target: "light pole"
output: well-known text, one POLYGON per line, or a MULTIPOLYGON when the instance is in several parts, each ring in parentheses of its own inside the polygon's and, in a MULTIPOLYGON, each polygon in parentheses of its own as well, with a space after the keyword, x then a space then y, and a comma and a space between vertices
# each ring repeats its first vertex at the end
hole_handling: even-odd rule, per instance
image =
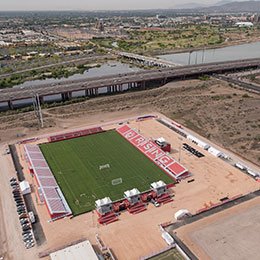
POLYGON ((189 52, 188 65, 190 65, 191 61, 191 57, 192 51, 189 52))
POLYGON ((36 116, 38 120, 41 127, 42 129, 44 125, 43 124, 43 119, 41 107, 39 95, 37 92, 36 95, 32 87, 30 85, 29 87, 32 93, 32 98, 34 110, 36 116))

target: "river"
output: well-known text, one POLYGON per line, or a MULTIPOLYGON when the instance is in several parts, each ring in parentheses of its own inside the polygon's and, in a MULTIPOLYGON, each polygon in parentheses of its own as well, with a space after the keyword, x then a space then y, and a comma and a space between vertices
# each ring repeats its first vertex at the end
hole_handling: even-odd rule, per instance
POLYGON ((16 88, 21 88, 32 87, 44 84, 51 84, 64 82, 74 80, 88 79, 88 78, 104 76, 123 73, 135 72, 140 70, 140 68, 132 66, 128 64, 123 63, 115 61, 110 61, 108 62, 103 64, 99 67, 97 67, 91 68, 87 70, 82 74, 75 74, 66 78, 54 79, 56 78, 49 78, 42 80, 37 80, 27 81, 22 84, 13 87, 16 88))
MULTIPOLYGON (((66 83, 66 81, 78 80, 104 76, 109 75, 121 74, 133 72, 140 71, 141 69, 135 66, 115 61, 109 61, 98 67, 92 68, 87 70, 82 74, 75 74, 67 78, 63 78, 59 79, 51 78, 43 80, 39 80, 27 81, 19 85, 13 87, 15 88, 28 88, 28 92, 32 88, 43 84, 66 83)), ((24 100, 19 100, 13 101, 14 108, 18 108, 33 104, 32 103, 32 98, 24 100)), ((61 94, 55 94, 44 97, 44 102, 53 102, 61 100, 61 94)), ((85 96, 85 91, 84 90, 78 91, 72 93, 73 98, 85 96)), ((5 103, 0 103, 0 111, 8 109, 7 102, 3 102, 5 103)), ((103 94, 107 93, 107 88, 105 87, 99 90, 99 94, 103 94)), ((125 84, 122 89, 123 91, 127 90, 127 86, 125 84)))
MULTIPOLYGON (((256 43, 251 43, 232 46, 220 48, 203 50, 188 52, 174 54, 164 55, 158 56, 163 59, 182 65, 197 64, 235 60, 254 58, 260 58, 260 42, 254 42, 256 43)), ((142 69, 130 65, 115 61, 109 61, 109 62, 102 64, 101 67, 96 68, 92 68, 86 71, 82 74, 76 74, 71 76, 67 78, 56 79, 52 78, 43 80, 28 81, 22 84, 14 87, 18 88, 22 88, 31 87, 47 83, 51 84, 65 82, 69 80, 87 79, 93 77, 97 77, 116 74, 139 71, 142 69)), ((44 102, 50 102, 57 101, 61 100, 61 95, 51 95, 44 98, 44 102)), ((14 106, 19 107, 32 102, 32 99, 28 99, 14 102, 14 106)), ((85 95, 85 91, 79 91, 72 94, 72 97, 80 97, 85 95)), ((106 93, 108 89, 104 88, 100 89, 100 93, 106 93)), ((0 110, 7 107, 7 104, 0 104, 0 110)), ((127 90, 127 86, 123 86, 123 90, 127 90)))
POLYGON ((172 54, 157 56, 163 59, 182 65, 197 64, 216 62, 235 60, 247 59, 254 58, 260 58, 260 42, 254 42, 256 43, 251 43, 232 46, 220 48, 203 50, 188 52, 172 54))

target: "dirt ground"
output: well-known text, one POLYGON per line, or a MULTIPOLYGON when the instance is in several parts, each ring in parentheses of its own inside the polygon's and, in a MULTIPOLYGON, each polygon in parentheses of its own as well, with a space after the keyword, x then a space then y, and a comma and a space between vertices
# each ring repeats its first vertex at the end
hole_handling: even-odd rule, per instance
POLYGON ((196 255, 200 259, 235 259, 239 260, 246 259, 259 259, 260 224, 260 199, 259 197, 228 209, 216 214, 180 228, 174 231, 178 234, 177 235, 196 255))
POLYGON ((193 80, 172 82, 160 88, 138 92, 132 92, 113 96, 101 97, 89 100, 85 102, 66 106, 48 109, 44 110, 45 130, 37 131, 37 123, 32 112, 17 115, 3 116, 0 117, 0 139, 7 142, 14 139, 19 134, 36 135, 43 132, 47 133, 51 129, 55 130, 85 123, 91 122, 98 122, 127 113, 131 114, 155 111, 162 113, 169 117, 178 121, 198 133, 255 163, 260 165, 260 137, 259 133, 260 123, 260 99, 259 95, 250 93, 230 87, 227 83, 213 79, 206 81, 193 80))

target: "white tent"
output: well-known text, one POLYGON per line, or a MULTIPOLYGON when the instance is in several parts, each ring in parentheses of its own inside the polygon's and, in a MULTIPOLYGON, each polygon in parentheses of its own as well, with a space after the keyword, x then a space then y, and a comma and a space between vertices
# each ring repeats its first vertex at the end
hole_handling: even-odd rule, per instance
POLYGON ((184 216, 189 215, 190 215, 189 211, 186 209, 182 209, 178 211, 177 211, 174 216, 176 220, 179 220, 183 218, 184 216))
POLYGON ((215 148, 214 147, 210 147, 208 150, 208 152, 215 156, 216 157, 222 157, 223 155, 223 153, 215 148))
POLYGON ((25 195, 31 193, 31 190, 29 182, 25 181, 21 181, 23 182, 20 182, 20 188, 23 195, 25 195))
POLYGON ((188 136, 187 134, 187 139, 188 139, 195 143, 199 146, 206 150, 209 149, 210 145, 204 142, 196 137, 189 134, 188 136))

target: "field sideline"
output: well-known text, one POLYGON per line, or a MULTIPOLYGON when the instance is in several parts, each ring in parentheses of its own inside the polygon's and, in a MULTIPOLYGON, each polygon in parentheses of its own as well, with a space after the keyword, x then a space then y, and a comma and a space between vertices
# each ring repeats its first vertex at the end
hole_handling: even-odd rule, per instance
POLYGON ((94 201, 109 196, 113 201, 123 198, 124 191, 134 188, 144 191, 149 189, 152 182, 162 180, 167 184, 175 181, 171 178, 139 151, 115 131, 107 131, 107 132, 54 143, 50 143, 39 145, 49 165, 74 215, 76 215, 95 209, 94 201), (112 185, 112 181, 119 178, 123 179, 121 184, 112 185), (110 167, 102 170, 98 167, 108 164, 110 167))

